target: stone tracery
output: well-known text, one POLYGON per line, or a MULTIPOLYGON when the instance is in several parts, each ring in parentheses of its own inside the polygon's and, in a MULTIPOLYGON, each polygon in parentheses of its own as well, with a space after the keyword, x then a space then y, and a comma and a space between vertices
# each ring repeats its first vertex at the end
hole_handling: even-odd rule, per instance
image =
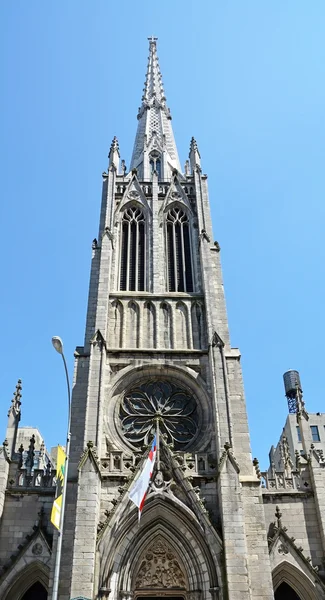
POLYGON ((125 438, 135 445, 148 444, 150 435, 155 430, 157 418, 159 420, 161 433, 166 435, 168 440, 173 442, 176 449, 182 449, 196 436, 198 429, 197 407, 195 398, 186 391, 167 381, 150 381, 125 394, 120 407, 120 420, 125 438))

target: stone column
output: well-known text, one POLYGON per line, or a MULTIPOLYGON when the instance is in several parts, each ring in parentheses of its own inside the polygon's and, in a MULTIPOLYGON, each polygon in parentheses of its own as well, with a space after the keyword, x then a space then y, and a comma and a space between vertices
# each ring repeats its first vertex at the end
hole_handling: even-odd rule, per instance
POLYGON ((80 465, 78 486, 78 496, 76 506, 76 523, 74 539, 72 566, 72 575, 70 597, 73 598, 80 596, 85 596, 86 598, 93 599, 94 591, 94 582, 96 562, 97 525, 99 520, 100 500, 100 473, 92 454, 92 450, 89 446, 85 460, 82 460, 80 465))

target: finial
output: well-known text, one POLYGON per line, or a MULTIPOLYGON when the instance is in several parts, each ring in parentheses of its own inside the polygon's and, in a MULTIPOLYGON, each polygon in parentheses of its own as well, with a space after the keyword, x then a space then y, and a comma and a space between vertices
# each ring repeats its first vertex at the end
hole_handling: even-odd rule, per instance
POLYGON ((116 136, 114 136, 111 144, 110 151, 119 151, 119 145, 118 140, 116 136))
POLYGON ((23 444, 21 444, 18 450, 19 455, 18 468, 19 469, 23 468, 23 457, 24 449, 23 444))
POLYGON ((191 167, 193 172, 196 166, 200 166, 200 154, 199 152, 197 143, 194 137, 191 138, 190 146, 190 150, 189 155, 191 167))
POLYGON ((278 504, 276 507, 275 516, 277 520, 277 526, 278 528, 282 528, 282 524, 281 520, 282 514, 280 511, 278 504))
POLYGON ((39 516, 37 523, 38 527, 41 528, 44 526, 45 522, 45 510, 43 505, 38 513, 38 518, 39 516))
POLYGON ((155 37, 153 35, 150 37, 148 37, 149 45, 151 48, 151 45, 156 45, 156 43, 158 39, 159 38, 155 37))
POLYGON ((193 151, 198 151, 198 148, 197 143, 194 137, 192 136, 190 144, 190 152, 193 151))
POLYGON ((259 465, 259 462, 257 458, 254 458, 253 460, 253 464, 255 468, 256 474, 259 479, 261 479, 261 473, 259 465))
POLYGON ((26 462, 26 466, 30 471, 32 470, 34 465, 35 447, 35 436, 34 433, 30 439, 30 443, 29 448, 27 454, 26 462))
POLYGON ((49 477, 51 474, 52 465, 49 459, 47 459, 47 462, 45 468, 45 475, 49 477))
POLYGON ((283 434, 280 445, 280 451, 284 469, 287 477, 289 477, 293 468, 293 463, 291 457, 289 444, 287 438, 285 434, 283 434))
POLYGON ((109 166, 110 166, 114 165, 117 170, 119 166, 119 159, 120 155, 119 150, 119 145, 118 140, 116 136, 114 136, 114 137, 111 144, 110 149, 108 156, 109 160, 109 166))

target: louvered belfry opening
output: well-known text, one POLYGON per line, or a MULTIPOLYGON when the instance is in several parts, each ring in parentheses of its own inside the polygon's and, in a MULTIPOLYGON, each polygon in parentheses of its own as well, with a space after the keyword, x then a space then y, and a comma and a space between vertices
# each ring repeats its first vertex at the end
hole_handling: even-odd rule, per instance
POLYGON ((122 224, 121 259, 120 282, 120 289, 123 291, 145 291, 145 221, 143 213, 138 207, 130 207, 123 213, 122 224))
POLYGON ((169 291, 180 292, 193 292, 193 282, 191 258, 189 223, 188 215, 179 207, 174 207, 167 213, 167 251, 168 273, 168 285, 169 291))

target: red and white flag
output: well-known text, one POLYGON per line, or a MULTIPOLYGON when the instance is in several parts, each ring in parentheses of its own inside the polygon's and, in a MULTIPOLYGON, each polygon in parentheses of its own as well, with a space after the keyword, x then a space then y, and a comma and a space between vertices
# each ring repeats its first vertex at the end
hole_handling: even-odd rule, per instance
POLYGON ((151 479, 156 458, 157 447, 156 444, 156 436, 155 436, 147 459, 142 470, 140 475, 131 488, 129 492, 129 497, 132 502, 138 507, 139 511, 139 519, 140 519, 146 496, 149 484, 151 479))

